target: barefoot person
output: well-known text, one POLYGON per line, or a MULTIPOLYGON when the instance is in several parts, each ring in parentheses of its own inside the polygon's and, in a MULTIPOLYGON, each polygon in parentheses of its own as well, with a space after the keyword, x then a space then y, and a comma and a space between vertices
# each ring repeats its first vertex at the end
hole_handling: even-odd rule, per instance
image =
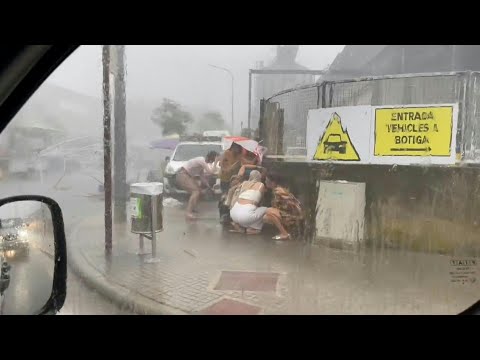
POLYGON ((225 151, 222 155, 219 160, 220 172, 219 176, 222 195, 218 205, 220 220, 221 218, 221 223, 225 224, 230 223, 230 208, 224 205, 227 197, 228 197, 228 193, 231 187, 231 180, 233 176, 237 175, 238 171, 240 170, 241 166, 242 147, 236 143, 232 143, 231 147, 225 151))
POLYGON ((268 174, 266 180, 267 188, 272 189, 273 197, 271 207, 266 210, 264 220, 265 222, 276 226, 279 231, 279 234, 273 237, 273 240, 286 240, 291 239, 291 233, 299 234, 302 223, 304 219, 304 214, 300 203, 289 190, 279 185, 279 179, 276 175, 268 174))
POLYGON ((214 151, 210 151, 206 157, 200 157, 194 158, 186 162, 184 166, 176 173, 176 182, 178 187, 190 193, 190 197, 188 202, 186 215, 187 219, 195 219, 193 212, 199 199, 201 193, 201 189, 197 182, 196 177, 200 177, 201 182, 208 188, 211 188, 205 175, 213 175, 216 167, 211 167, 207 164, 211 164, 217 161, 219 154, 214 151))
POLYGON ((267 209, 266 207, 260 207, 258 206, 262 199, 265 187, 261 181, 262 176, 260 172, 254 169, 250 174, 249 180, 242 183, 238 197, 236 202, 230 211, 230 216, 233 222, 234 230, 231 232, 236 232, 245 233, 253 235, 261 232, 263 225, 263 218, 267 209))
POLYGON ((232 177, 238 173, 242 164, 241 160, 242 154, 242 148, 239 144, 233 143, 230 148, 225 151, 219 160, 219 164, 221 169, 219 178, 221 182, 221 189, 223 194, 227 193, 230 187, 230 181, 232 177))

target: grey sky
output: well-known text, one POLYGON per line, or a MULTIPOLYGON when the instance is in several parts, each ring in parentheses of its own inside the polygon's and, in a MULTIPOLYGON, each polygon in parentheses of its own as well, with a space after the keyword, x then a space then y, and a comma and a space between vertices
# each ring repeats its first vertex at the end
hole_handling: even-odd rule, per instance
MULTIPOLYGON (((133 101, 160 104, 163 97, 171 98, 187 106, 209 108, 220 111, 226 120, 230 120, 231 79, 227 73, 212 68, 207 65, 212 64, 231 69, 234 75, 236 129, 238 129, 241 121, 246 121, 248 110, 248 69, 254 67, 256 61, 264 61, 266 65, 275 55, 275 45, 128 45, 126 50, 127 64, 127 97, 133 101)), ((101 79, 102 75, 101 58, 101 45, 85 45, 78 49, 48 80, 58 85, 92 96, 101 98, 101 79)), ((311 69, 322 69, 333 61, 336 55, 343 49, 344 45, 301 45, 297 59, 299 63, 311 69)))

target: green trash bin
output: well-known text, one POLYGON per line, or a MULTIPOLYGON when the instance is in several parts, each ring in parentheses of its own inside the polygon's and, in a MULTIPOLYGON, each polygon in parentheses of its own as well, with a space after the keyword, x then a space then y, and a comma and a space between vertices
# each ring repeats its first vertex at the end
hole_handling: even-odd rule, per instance
POLYGON ((155 201, 157 209, 156 224, 155 234, 156 233, 163 231, 163 183, 155 182, 149 183, 135 183, 130 186, 130 202, 131 232, 138 234, 152 234, 152 201, 155 201))

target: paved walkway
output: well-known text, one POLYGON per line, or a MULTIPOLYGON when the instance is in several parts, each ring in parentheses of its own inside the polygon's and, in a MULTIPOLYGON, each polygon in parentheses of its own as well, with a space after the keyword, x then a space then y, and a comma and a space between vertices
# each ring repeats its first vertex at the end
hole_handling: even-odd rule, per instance
MULTIPOLYGON (((194 223, 186 223, 181 209, 165 208, 164 231, 157 236, 157 259, 151 259, 151 255, 138 255, 138 236, 130 233, 126 225, 114 228, 114 250, 110 259, 105 257, 103 247, 104 229, 102 215, 89 217, 76 228, 69 240, 69 260, 76 272, 99 292, 120 304, 138 313, 159 314, 456 314, 476 301, 480 295, 480 282, 452 283, 452 257, 430 254, 412 253, 381 249, 373 250, 350 251, 305 245, 302 241, 273 242, 270 235, 248 237, 224 232, 218 221, 217 209, 214 203, 201 203, 202 218, 194 223)), ((145 239, 145 249, 150 250, 150 242, 145 239)))

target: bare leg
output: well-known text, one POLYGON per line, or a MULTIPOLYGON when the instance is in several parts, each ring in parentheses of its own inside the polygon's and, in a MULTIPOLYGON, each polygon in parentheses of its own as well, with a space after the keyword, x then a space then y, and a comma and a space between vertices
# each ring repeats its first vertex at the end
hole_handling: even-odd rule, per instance
POLYGON ((186 216, 190 218, 194 218, 193 211, 193 210, 196 206, 199 198, 200 196, 200 191, 196 190, 191 193, 187 207, 187 212, 186 216))
POLYGON ((274 208, 268 208, 264 216, 264 220, 265 222, 273 225, 277 228, 280 233, 281 238, 286 238, 290 235, 288 233, 281 223, 281 216, 279 210, 274 208))

